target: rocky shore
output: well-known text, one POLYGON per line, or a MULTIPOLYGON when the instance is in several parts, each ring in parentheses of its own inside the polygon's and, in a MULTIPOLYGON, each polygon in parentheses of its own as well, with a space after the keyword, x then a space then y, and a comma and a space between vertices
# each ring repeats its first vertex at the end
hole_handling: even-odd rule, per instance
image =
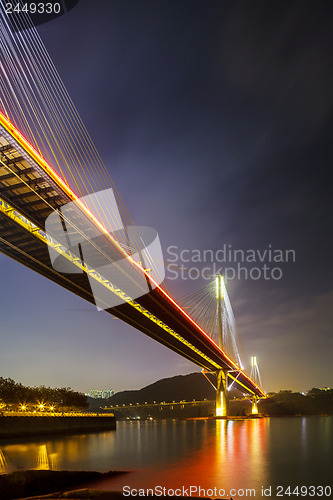
MULTIPOLYGON (((22 471, 15 471, 9 474, 0 475, 0 496, 1 500, 7 500, 20 499, 32 497, 37 498, 80 498, 80 496, 71 497, 69 490, 89 483, 93 481, 115 476, 126 473, 122 471, 112 471, 104 473, 93 471, 58 471, 36 470, 26 470, 22 471)), ((109 498, 106 496, 99 496, 104 492, 95 492, 93 497, 89 496, 86 489, 74 494, 85 495, 82 498, 109 498)), ((110 497, 116 499, 117 495, 110 497)))
MULTIPOLYGON (((121 491, 104 491, 91 489, 81 486, 87 486, 93 481, 111 477, 127 473, 127 471, 111 471, 106 473, 102 473, 93 471, 51 471, 26 470, 24 471, 16 471, 9 474, 0 475, 0 496, 1 500, 38 500, 55 499, 78 500, 125 500, 121 491)), ((185 500, 185 497, 178 497, 164 496, 162 500, 185 500)), ((192 497, 192 500, 210 500, 208 499, 192 497)), ((156 496, 149 496, 150 500, 161 498, 156 496)))

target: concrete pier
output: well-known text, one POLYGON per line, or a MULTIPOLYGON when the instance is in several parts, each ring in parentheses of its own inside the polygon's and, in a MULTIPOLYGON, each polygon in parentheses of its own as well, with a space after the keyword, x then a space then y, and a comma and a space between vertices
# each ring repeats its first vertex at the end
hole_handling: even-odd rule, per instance
POLYGON ((88 414, 76 414, 43 415, 0 415, 0 438, 7 438, 53 434, 92 432, 106 430, 116 430, 116 420, 114 415, 88 414))

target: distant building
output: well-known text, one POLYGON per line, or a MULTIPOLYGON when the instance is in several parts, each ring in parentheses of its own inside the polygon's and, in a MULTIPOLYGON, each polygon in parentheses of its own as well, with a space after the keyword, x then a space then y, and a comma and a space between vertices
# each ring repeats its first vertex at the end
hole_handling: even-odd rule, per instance
POLYGON ((95 399, 107 399, 114 395, 114 391, 112 390, 101 390, 93 389, 88 393, 85 395, 95 399))

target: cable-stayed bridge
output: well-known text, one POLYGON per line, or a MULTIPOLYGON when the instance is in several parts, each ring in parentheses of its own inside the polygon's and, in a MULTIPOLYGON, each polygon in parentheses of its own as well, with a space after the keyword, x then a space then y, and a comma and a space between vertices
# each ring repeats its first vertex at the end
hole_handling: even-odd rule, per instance
MULTIPOLYGON (((227 415, 227 390, 232 385, 251 397, 255 410, 258 398, 265 396, 257 377, 256 363, 252 362, 253 372, 250 377, 244 373, 237 351, 234 320, 230 303, 222 278, 218 276, 214 285, 213 303, 205 304, 210 295, 191 297, 182 307, 160 286, 145 264, 134 258, 126 231, 115 238, 101 222, 100 217, 82 201, 87 194, 109 188, 113 183, 57 71, 29 17, 22 12, 18 15, 13 13, 10 22, 0 7, 0 201, 0 251, 86 300, 99 306, 202 368, 204 372, 213 372, 217 375, 216 394, 216 410, 219 416, 227 415), (79 254, 57 239, 56 225, 45 225, 53 214, 59 214, 59 220, 69 241, 76 232, 84 243, 77 246, 79 254), (116 263, 119 270, 119 262, 123 262, 122 271, 126 278, 124 288, 98 271, 106 263, 116 263), (67 266, 67 273, 51 263, 50 248, 61 264, 67 266), (135 295, 131 294, 132 284, 146 285, 146 291, 135 295), (117 305, 110 307, 109 297, 119 298, 117 305)), ((123 220, 130 226, 132 221, 114 187, 123 220)), ((106 208, 106 218, 114 223, 115 214, 106 208)))
MULTIPOLYGON (((142 296, 134 299, 111 283, 103 281, 103 276, 76 255, 59 245, 58 241, 45 232, 45 221, 48 216, 70 202, 79 201, 74 193, 63 180, 40 155, 4 115, 0 113, 0 250, 4 253, 90 302, 95 303, 88 278, 98 281, 101 286, 108 287, 109 294, 119 294, 124 303, 106 310, 209 372, 218 372, 217 390, 219 395, 226 394, 228 377, 242 392, 254 397, 264 397, 264 392, 251 378, 244 373, 240 365, 240 360, 233 361, 221 348, 225 342, 221 337, 218 342, 212 339, 202 327, 159 286, 142 296), (48 249, 48 245, 75 266, 81 267, 84 273, 61 273, 55 270, 51 264, 48 249)), ((100 246, 114 262, 123 257, 125 252, 117 241, 106 234, 100 246)), ((223 319, 229 317, 222 310, 225 291, 222 279, 217 277, 217 312, 215 320, 221 323, 220 334, 223 335, 223 319)), ((127 255, 133 279, 138 280, 145 276, 148 282, 152 279, 147 271, 127 255)), ((84 218, 86 225, 95 226, 98 222, 92 213, 81 203, 77 216, 84 218)), ((222 404, 221 415, 226 413, 222 404)))

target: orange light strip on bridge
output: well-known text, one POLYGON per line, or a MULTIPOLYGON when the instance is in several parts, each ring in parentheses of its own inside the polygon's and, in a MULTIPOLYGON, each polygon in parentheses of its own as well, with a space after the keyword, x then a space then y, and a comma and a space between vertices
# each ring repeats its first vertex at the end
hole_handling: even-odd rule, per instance
POLYGON ((226 354, 192 318, 171 298, 169 294, 162 289, 159 285, 141 265, 131 258, 118 242, 95 216, 91 212, 73 191, 36 150, 17 128, 13 125, 9 119, 0 111, 0 123, 32 157, 65 192, 69 197, 79 205, 89 218, 91 218, 101 230, 112 242, 125 257, 136 267, 145 274, 147 278, 153 282, 156 288, 185 316, 208 340, 229 362, 233 368, 243 374, 246 379, 264 395, 264 393, 226 354))

